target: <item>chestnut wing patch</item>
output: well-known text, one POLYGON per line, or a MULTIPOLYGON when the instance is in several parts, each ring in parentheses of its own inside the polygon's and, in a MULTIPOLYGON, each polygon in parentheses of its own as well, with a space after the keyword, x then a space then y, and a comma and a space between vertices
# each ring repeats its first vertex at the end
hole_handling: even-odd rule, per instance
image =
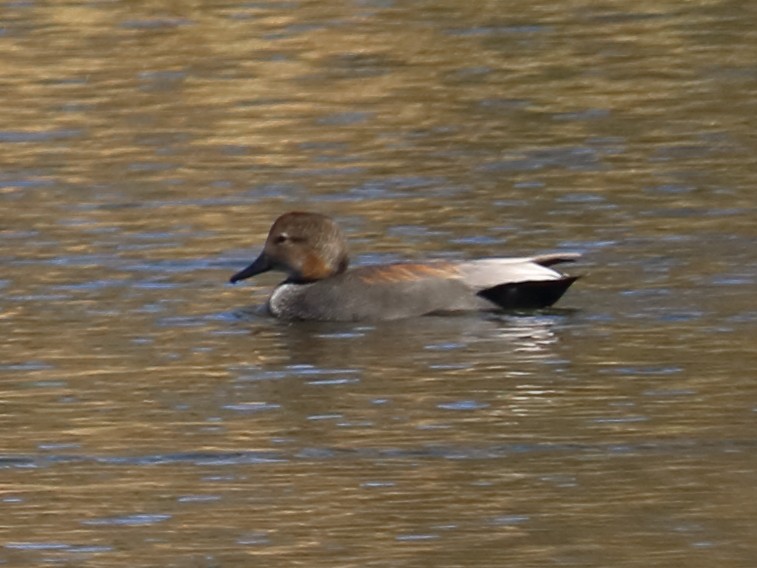
POLYGON ((461 277, 455 264, 441 262, 432 264, 415 264, 411 263, 364 267, 356 270, 358 276, 361 281, 367 284, 390 283, 396 283, 421 280, 429 278, 454 279, 461 277))

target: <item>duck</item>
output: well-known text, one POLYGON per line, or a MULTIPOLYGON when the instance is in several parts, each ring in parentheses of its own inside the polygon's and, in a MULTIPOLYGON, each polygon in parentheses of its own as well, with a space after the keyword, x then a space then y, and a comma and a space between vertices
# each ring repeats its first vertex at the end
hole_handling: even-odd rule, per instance
POLYGON ((266 304, 271 316, 285 320, 303 320, 348 322, 394 320, 437 314, 498 310, 513 311, 546 308, 558 301, 579 276, 572 276, 554 269, 554 265, 577 261, 579 253, 557 253, 526 257, 396 263, 360 266, 350 269, 348 248, 343 232, 331 217, 316 212, 290 211, 279 216, 271 227, 262 250, 255 260, 229 278, 232 284, 272 270, 282 272, 287 276, 273 291, 266 304))

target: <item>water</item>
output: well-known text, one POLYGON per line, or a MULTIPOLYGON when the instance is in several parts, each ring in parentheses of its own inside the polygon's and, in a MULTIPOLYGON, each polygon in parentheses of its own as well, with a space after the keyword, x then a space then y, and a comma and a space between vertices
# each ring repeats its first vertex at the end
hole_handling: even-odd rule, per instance
POLYGON ((232 566, 261 562, 275 566, 754 566, 757 555, 756 365, 754 138, 757 10, 730 3, 459 2, 207 2, 178 7, 141 2, 6 3, 0 33, 4 111, 0 117, 0 315, 1 487, 0 562, 10 566, 232 566), (271 320, 259 311, 277 277, 267 274, 244 286, 227 286, 227 278, 255 256, 274 217, 293 208, 334 214, 349 236, 355 263, 581 250, 586 258, 572 270, 586 274, 552 311, 521 315, 468 315, 376 324, 289 324, 271 320))

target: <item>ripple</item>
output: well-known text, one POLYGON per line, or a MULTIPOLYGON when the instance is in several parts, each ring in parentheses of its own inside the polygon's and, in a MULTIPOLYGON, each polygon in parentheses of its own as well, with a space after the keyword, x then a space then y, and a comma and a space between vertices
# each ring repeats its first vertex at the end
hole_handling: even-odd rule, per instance
POLYGON ((272 403, 258 402, 251 402, 249 403, 239 403, 224 405, 222 408, 235 411, 249 413, 255 413, 263 411, 274 410, 281 408, 281 405, 272 403))
POLYGON ((169 514, 134 514, 131 515, 107 517, 85 520, 81 524, 92 526, 146 526, 165 522, 173 517, 169 514))
POLYGON ((464 411, 477 410, 487 408, 489 404, 479 402, 472 400, 461 400, 456 402, 438 404, 437 407, 444 410, 460 410, 464 411))

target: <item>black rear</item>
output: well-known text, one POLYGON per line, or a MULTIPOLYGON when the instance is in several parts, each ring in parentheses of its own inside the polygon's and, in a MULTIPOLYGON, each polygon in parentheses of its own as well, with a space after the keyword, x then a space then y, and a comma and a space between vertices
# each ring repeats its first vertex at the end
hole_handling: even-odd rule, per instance
POLYGON ((579 277, 575 276, 566 277, 557 280, 529 281, 503 284, 480 291, 478 295, 506 310, 527 309, 535 309, 547 307, 553 305, 579 277))

